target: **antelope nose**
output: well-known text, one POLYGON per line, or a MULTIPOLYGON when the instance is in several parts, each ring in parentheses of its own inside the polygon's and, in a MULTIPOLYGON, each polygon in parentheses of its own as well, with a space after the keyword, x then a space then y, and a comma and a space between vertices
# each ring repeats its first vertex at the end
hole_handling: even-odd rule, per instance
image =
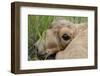
POLYGON ((36 45, 33 46, 34 49, 36 54, 38 53, 38 49, 36 45))

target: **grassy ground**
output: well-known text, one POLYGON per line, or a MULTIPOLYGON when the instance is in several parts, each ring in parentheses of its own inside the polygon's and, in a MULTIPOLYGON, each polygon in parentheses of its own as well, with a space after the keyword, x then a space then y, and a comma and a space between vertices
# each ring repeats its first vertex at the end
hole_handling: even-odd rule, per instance
MULTIPOLYGON (((44 31, 48 29, 48 25, 49 27, 50 25, 51 24, 53 20, 57 18, 57 16, 39 16, 29 15, 28 18, 28 60, 38 60, 37 56, 35 54, 35 50, 33 49, 33 45, 40 37, 41 39, 41 36, 43 32, 44 31)), ((79 23, 86 22, 87 21, 87 17, 79 17, 68 16, 64 17, 65 19, 70 21, 74 23, 79 23)))

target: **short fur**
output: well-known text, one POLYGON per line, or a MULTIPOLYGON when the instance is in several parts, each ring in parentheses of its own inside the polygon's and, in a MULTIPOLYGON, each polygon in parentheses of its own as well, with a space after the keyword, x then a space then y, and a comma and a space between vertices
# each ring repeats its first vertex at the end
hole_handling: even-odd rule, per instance
POLYGON ((37 46, 38 52, 38 53, 46 56, 46 57, 51 55, 57 53, 56 58, 57 59, 72 58, 78 58, 87 57, 87 48, 82 47, 84 43, 85 44, 86 44, 87 47, 87 32, 85 32, 85 35, 83 31, 87 29, 87 23, 75 24, 74 24, 69 21, 64 20, 66 19, 59 19, 54 21, 53 20, 52 24, 46 32, 45 37, 42 38, 44 39, 39 39, 35 44, 36 48, 37 46), (65 34, 65 33, 70 36, 70 37, 71 38, 66 41, 62 39, 63 34, 65 34), (84 48, 85 51, 86 52, 82 52, 84 48), (83 55, 81 54, 83 53, 83 55))

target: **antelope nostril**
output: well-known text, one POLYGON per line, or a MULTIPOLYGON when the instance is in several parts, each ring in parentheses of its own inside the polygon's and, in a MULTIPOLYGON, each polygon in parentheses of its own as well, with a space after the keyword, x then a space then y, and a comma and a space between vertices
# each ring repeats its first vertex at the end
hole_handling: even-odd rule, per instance
POLYGON ((67 34, 65 34, 61 37, 65 40, 69 40, 70 38, 71 37, 67 34))
POLYGON ((38 52, 38 49, 35 50, 38 52))
POLYGON ((33 49, 34 49, 36 55, 38 53, 38 49, 36 45, 33 45, 33 49))
POLYGON ((36 47, 34 44, 33 46, 34 50, 36 47))

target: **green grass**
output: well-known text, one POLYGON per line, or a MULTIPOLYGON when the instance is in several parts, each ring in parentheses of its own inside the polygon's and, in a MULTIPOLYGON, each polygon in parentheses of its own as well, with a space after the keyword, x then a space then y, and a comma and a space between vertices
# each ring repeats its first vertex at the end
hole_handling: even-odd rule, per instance
MULTIPOLYGON (((35 53, 35 50, 33 48, 33 44, 40 38, 41 38, 43 32, 46 31, 51 24, 53 20, 57 18, 57 16, 41 16, 29 15, 28 18, 28 60, 37 60, 38 59, 35 53)), ((67 16, 63 18, 65 18, 65 19, 70 21, 74 23, 79 23, 86 22, 88 20, 87 17, 77 17, 71 16, 67 16)))

